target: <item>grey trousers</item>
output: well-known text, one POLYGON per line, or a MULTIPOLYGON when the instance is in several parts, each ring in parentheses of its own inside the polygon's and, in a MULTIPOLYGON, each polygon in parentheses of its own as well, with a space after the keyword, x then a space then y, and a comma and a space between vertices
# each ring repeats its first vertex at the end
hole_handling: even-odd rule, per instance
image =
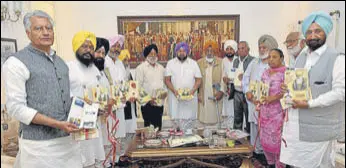
POLYGON ((242 130, 243 120, 244 117, 243 116, 245 115, 246 122, 246 126, 245 131, 249 133, 250 131, 250 125, 248 121, 248 106, 246 100, 245 95, 241 92, 236 91, 234 95, 234 129, 242 130))

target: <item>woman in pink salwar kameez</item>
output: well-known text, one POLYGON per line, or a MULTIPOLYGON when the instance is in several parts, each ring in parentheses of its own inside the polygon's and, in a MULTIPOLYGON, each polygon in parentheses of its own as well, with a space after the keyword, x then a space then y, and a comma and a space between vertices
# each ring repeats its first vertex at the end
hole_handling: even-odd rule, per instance
POLYGON ((263 73, 262 78, 262 82, 268 84, 269 88, 269 96, 265 97, 261 97, 264 98, 259 107, 260 111, 259 110, 260 136, 260 141, 263 148, 266 159, 268 164, 272 167, 281 168, 286 167, 280 162, 279 155, 280 157, 281 139, 282 127, 284 119, 284 113, 281 106, 280 101, 282 97, 281 90, 281 85, 284 81, 284 75, 286 68, 283 64, 284 56, 280 49, 272 49, 269 54, 269 64, 270 68, 263 73))

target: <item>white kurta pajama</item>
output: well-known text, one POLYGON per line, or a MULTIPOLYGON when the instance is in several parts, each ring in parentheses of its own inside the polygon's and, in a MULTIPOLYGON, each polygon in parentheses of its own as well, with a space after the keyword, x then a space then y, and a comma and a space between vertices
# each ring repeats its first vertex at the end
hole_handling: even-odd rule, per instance
MULTIPOLYGON (((324 168, 331 160, 335 167, 335 151, 334 146, 336 143, 336 139, 335 141, 313 142, 307 142, 299 140, 299 111, 296 109, 289 109, 288 114, 288 121, 284 123, 282 137, 286 142, 287 146, 286 148, 285 143, 281 143, 281 150, 280 161, 287 164, 297 167, 304 168, 314 168, 319 167, 324 168), (331 154, 328 157, 327 154, 331 154)), ((315 99, 309 101, 310 108, 317 108, 331 105, 336 103, 340 101, 345 101, 345 56, 339 56, 336 60, 334 66, 333 73, 332 90, 326 93, 321 95, 315 99)), ((326 43, 325 45, 316 50, 308 55, 306 61, 305 68, 309 70, 317 63, 320 57, 327 49, 326 43)))
MULTIPOLYGON (((175 59, 170 60, 167 64, 165 75, 166 77, 169 76, 171 77, 171 81, 175 89, 184 88, 189 88, 192 90, 195 83, 195 78, 202 78, 200 70, 197 62, 189 58, 187 58, 182 64, 177 58, 173 58, 175 59)), ((194 98, 189 101, 179 101, 171 91, 169 91, 168 98, 168 102, 170 115, 172 119, 176 120, 183 119, 189 119, 196 120, 197 116, 198 104, 197 91, 194 95, 194 98)))
MULTIPOLYGON (((101 84, 99 80, 101 76, 100 72, 94 64, 90 64, 88 67, 83 64, 77 60, 68 63, 70 76, 70 81, 71 91, 72 95, 83 98, 84 96, 84 86, 87 88, 91 88, 101 84)), ((103 144, 102 135, 101 122, 98 117, 97 124, 97 128, 99 133, 99 137, 88 140, 79 141, 81 149, 82 158, 82 162, 84 167, 92 165, 96 163, 96 160, 102 161, 100 160, 105 160, 105 153, 103 144)))
MULTIPOLYGON (((227 119, 223 122, 223 125, 228 125, 233 128, 233 121, 232 123, 234 116, 234 99, 228 100, 229 98, 229 96, 227 92, 227 83, 226 85, 223 81, 222 84, 222 88, 223 86, 225 93, 224 91, 222 110, 222 117, 227 119)), ((235 56, 234 56, 232 61, 230 61, 227 57, 223 58, 222 62, 223 64, 223 73, 222 78, 224 77, 228 77, 230 72, 233 67, 233 60, 237 57, 235 56)))
MULTIPOLYGON (((64 137, 41 141, 29 140, 19 137, 19 151, 18 151, 14 168, 23 168, 27 167, 29 168, 33 167, 38 168, 53 168, 57 167, 72 168, 78 168, 82 167, 79 144, 75 141, 73 141, 71 136, 64 137)), ((8 109, 16 108, 14 110, 8 110, 11 116, 23 123, 29 125, 36 114, 36 110, 26 106, 26 90, 25 83, 30 77, 30 73, 26 66, 18 59, 14 57, 10 57, 3 65, 2 74, 5 80, 7 102, 6 103, 8 109), (21 106, 16 105, 21 103, 21 106)))
MULTIPOLYGON (((243 93, 245 94, 250 91, 249 90, 250 81, 261 81, 261 78, 264 71, 270 67, 267 63, 263 63, 260 59, 254 59, 248 66, 248 67, 244 74, 242 82, 243 86, 243 93)), ((249 115, 248 119, 250 123, 250 141, 251 145, 255 145, 256 143, 255 152, 258 154, 263 153, 262 144, 261 146, 258 128, 258 116, 259 114, 257 110, 256 112, 256 105, 247 99, 246 100, 248 104, 248 109, 249 115)))
MULTIPOLYGON (((115 62, 108 56, 106 56, 105 61, 105 68, 108 68, 114 85, 122 81, 125 81, 126 77, 126 72, 125 68, 123 64, 120 60, 115 61, 115 62)), ((119 138, 124 138, 126 135, 126 126, 125 117, 124 108, 120 108, 122 109, 117 109, 116 114, 116 116, 119 120, 119 125, 116 133, 116 137, 119 138)))
MULTIPOLYGON (((125 154, 125 153, 127 146, 128 141, 132 140, 130 139, 125 140, 126 136, 126 133, 134 133, 137 128, 137 119, 135 113, 135 109, 133 104, 131 104, 131 113, 132 119, 128 120, 125 120, 125 113, 124 108, 117 109, 116 114, 117 119, 119 119, 119 122, 118 127, 116 131, 115 137, 119 140, 120 144, 118 144, 116 148, 117 148, 116 158, 115 162, 118 162, 121 155, 125 154)), ((126 70, 125 66, 124 66, 123 62, 118 59, 117 58, 115 62, 108 56, 106 56, 105 61, 105 68, 108 68, 114 85, 121 82, 125 82, 129 80, 129 70, 126 70)))

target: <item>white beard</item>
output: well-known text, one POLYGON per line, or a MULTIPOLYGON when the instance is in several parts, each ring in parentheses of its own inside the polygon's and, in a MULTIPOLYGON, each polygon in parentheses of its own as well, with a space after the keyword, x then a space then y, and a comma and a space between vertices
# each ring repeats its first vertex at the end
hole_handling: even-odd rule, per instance
POLYGON ((301 50, 301 48, 299 44, 298 43, 295 47, 287 49, 288 54, 291 56, 292 56, 296 57, 299 53, 301 50))
POLYGON ((265 59, 268 58, 269 54, 269 52, 265 52, 267 53, 261 55, 260 53, 259 55, 260 60, 261 59, 265 59))

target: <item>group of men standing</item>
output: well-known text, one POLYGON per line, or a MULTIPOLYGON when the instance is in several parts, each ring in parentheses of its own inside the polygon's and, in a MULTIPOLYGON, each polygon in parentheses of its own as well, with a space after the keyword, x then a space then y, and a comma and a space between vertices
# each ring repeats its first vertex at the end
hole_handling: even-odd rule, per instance
MULTIPOLYGON (((31 42, 28 46, 11 56, 5 63, 2 71, 5 78, 6 96, 7 100, 6 105, 9 113, 21 122, 19 139, 20 147, 15 167, 102 167, 111 165, 105 155, 110 151, 106 125, 98 119, 99 137, 90 140, 74 142, 69 134, 81 131, 73 124, 66 122, 71 104, 71 96, 84 97, 84 89, 97 86, 109 87, 114 84, 134 80, 149 94, 158 89, 168 90, 167 94, 160 95, 159 100, 168 97, 168 108, 171 118, 179 124, 179 120, 198 120, 207 126, 214 125, 219 121, 234 117, 234 123, 231 127, 249 132, 251 144, 255 145, 255 153, 261 154, 261 146, 257 137, 258 132, 258 114, 255 109, 253 96, 249 90, 250 81, 261 80, 262 73, 268 68, 268 59, 269 51, 278 47, 277 41, 270 35, 262 35, 258 41, 259 55, 258 59, 249 55, 250 47, 246 41, 236 42, 228 39, 224 45, 225 56, 222 60, 215 56, 219 46, 213 41, 206 42, 204 48, 205 56, 196 62, 188 56, 190 48, 186 42, 177 43, 174 49, 176 57, 170 60, 165 68, 157 62, 159 50, 155 44, 147 46, 143 53, 146 60, 137 67, 134 79, 130 73, 128 63, 131 54, 124 48, 124 36, 118 35, 107 39, 96 37, 93 33, 85 31, 78 32, 72 39, 72 47, 77 59, 66 64, 51 47, 54 41, 53 21, 49 15, 41 11, 35 11, 24 16, 24 24, 27 35, 31 42), (188 88, 193 98, 187 101, 181 101, 178 89, 188 88)), ((344 55, 327 46, 326 39, 332 28, 331 18, 323 12, 316 12, 308 16, 303 23, 303 35, 297 32, 289 33, 285 43, 291 56, 290 67, 309 69, 310 84, 313 99, 309 101, 295 101, 294 108, 288 113, 289 121, 283 125, 283 135, 286 144, 281 147, 281 162, 298 167, 333 167, 332 146, 335 140, 339 138, 341 121, 339 116, 343 114, 345 94, 345 64, 344 55)), ((122 100, 125 106, 116 110, 116 117, 120 120, 115 136, 121 141, 117 157, 123 155, 127 144, 126 138, 135 132, 137 115, 135 99, 122 100)), ((155 97, 141 108, 145 126, 153 125, 161 129, 162 125, 163 105, 155 103, 155 97)), ((113 123, 116 122, 108 117, 106 122, 113 123)), ((111 100, 107 102, 111 107, 115 102, 111 100)))

